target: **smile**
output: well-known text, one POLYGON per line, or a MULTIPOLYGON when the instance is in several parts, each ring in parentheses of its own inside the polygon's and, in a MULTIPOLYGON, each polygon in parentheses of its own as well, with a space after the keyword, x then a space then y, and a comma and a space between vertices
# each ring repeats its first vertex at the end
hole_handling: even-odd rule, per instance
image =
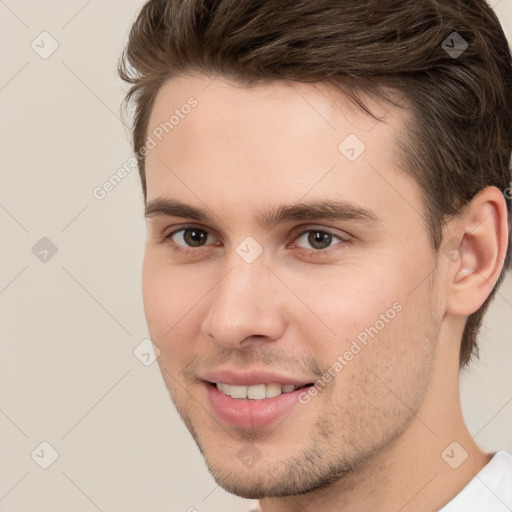
POLYGON ((296 386, 289 384, 282 385, 277 383, 250 385, 252 386, 233 385, 222 383, 217 383, 216 386, 219 391, 224 394, 233 398, 239 399, 260 400, 276 397, 284 393, 289 393, 297 389, 296 386))

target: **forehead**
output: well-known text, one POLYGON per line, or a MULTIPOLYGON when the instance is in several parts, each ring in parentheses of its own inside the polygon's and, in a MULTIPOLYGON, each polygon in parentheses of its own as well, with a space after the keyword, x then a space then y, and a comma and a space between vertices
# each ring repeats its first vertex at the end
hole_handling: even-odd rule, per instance
POLYGON ((387 103, 364 97, 365 103, 384 122, 379 122, 358 108, 341 93, 324 84, 308 84, 286 81, 278 81, 259 86, 245 87, 220 78, 214 79, 199 75, 174 78, 163 85, 155 100, 148 125, 148 135, 155 139, 156 145, 146 157, 146 176, 149 201, 164 196, 185 198, 197 206, 200 198, 209 198, 208 207, 237 208, 246 214, 250 204, 294 203, 305 197, 345 199, 361 205, 374 202, 374 208, 393 210, 407 208, 405 198, 420 203, 418 186, 399 169, 397 141, 408 122, 406 111, 392 107, 387 103), (154 134, 160 134, 161 141, 154 134))
MULTIPOLYGON (((238 133, 239 138, 256 133, 254 124, 264 121, 260 128, 271 134, 278 128, 285 127, 285 132, 279 131, 280 135, 293 134, 294 129, 299 132, 305 125, 313 125, 336 134, 335 141, 342 134, 345 128, 354 128, 362 134, 372 131, 379 122, 357 107, 343 92, 327 82, 305 83, 283 80, 272 81, 261 85, 245 86, 221 77, 209 77, 205 75, 197 74, 177 77, 165 82, 156 95, 148 125, 148 131, 162 123, 168 122, 173 113, 177 113, 180 119, 175 119, 170 131, 177 135, 185 130, 177 130, 178 126, 184 118, 189 117, 186 125, 200 133, 200 127, 209 130, 209 121, 220 127, 225 124, 241 129, 238 133), (187 116, 190 110, 187 105, 193 98, 197 103, 190 113, 200 112, 200 115, 187 116), (186 110, 184 117, 180 110, 186 110)), ((359 94, 364 102, 376 116, 385 118, 384 122, 390 130, 402 128, 405 120, 405 110, 398 111, 382 100, 376 100, 359 90, 359 94)), ((216 136, 214 131, 210 136, 216 136)))

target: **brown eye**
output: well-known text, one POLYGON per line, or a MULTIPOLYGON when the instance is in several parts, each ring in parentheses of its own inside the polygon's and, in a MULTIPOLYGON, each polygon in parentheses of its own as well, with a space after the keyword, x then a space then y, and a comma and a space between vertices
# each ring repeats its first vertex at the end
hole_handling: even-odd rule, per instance
POLYGON ((311 246, 316 249, 323 249, 329 246, 332 241, 332 235, 328 233, 320 231, 310 231, 308 237, 308 241, 311 246))
POLYGON ((167 239, 171 239, 178 245, 192 247, 199 247, 203 246, 207 243, 210 233, 204 229, 194 228, 183 228, 173 232, 166 237, 167 239))
POLYGON ((330 248, 348 240, 340 236, 321 229, 309 229, 309 230, 302 232, 297 238, 294 245, 303 249, 321 251, 330 248))
POLYGON ((201 246, 205 244, 208 236, 208 234, 206 231, 197 229, 185 229, 184 231, 183 238, 186 243, 191 246, 201 246))

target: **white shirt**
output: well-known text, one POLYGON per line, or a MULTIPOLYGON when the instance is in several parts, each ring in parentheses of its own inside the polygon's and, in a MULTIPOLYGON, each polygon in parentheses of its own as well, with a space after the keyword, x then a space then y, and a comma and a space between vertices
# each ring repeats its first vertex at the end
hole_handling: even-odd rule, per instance
POLYGON ((474 477, 464 489, 442 508, 438 512, 512 512, 512 455, 500 449, 493 457, 487 465, 478 473, 474 477))
MULTIPOLYGON (((465 488, 443 507, 437 512, 512 512, 512 455, 503 450, 497 451, 489 462, 469 483, 465 488)), ((259 512, 259 509, 251 509, 251 512, 259 512)))

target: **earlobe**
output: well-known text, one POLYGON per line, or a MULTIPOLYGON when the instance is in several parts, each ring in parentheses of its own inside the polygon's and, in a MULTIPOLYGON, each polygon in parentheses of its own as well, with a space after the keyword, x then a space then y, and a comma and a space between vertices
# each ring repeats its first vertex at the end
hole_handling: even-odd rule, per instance
POLYGON ((505 200, 499 189, 495 187, 488 187, 479 192, 468 205, 461 217, 457 219, 457 235, 455 239, 460 241, 456 249, 459 253, 459 258, 451 258, 450 271, 450 287, 447 298, 447 312, 459 316, 468 316, 478 310, 491 292, 498 279, 503 267, 509 237, 507 208, 505 200))

